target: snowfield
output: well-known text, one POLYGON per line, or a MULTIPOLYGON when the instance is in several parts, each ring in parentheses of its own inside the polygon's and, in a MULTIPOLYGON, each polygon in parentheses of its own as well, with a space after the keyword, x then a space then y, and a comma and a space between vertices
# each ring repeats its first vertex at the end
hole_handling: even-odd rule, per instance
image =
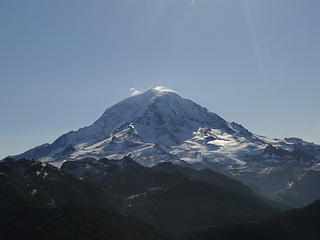
POLYGON ((196 168, 212 168, 236 176, 246 173, 264 174, 272 172, 279 167, 291 167, 315 169, 319 169, 320 151, 320 146, 297 138, 273 139, 253 134, 239 124, 227 122, 223 118, 190 100, 181 97, 173 90, 160 86, 148 90, 143 93, 127 98, 107 109, 97 121, 87 127, 67 133, 60 137, 51 144, 45 144, 13 157, 18 159, 23 157, 51 163, 57 166, 68 160, 76 160, 88 157, 118 159, 127 156, 146 166, 153 166, 164 161, 190 165, 196 168))

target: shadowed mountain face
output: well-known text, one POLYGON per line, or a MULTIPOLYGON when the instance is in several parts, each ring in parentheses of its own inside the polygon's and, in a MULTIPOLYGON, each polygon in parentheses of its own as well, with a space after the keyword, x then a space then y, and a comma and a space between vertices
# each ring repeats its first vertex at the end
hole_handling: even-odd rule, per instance
POLYGON ((125 217, 117 212, 118 206, 114 203, 120 200, 112 195, 112 193, 104 191, 101 187, 92 182, 77 178, 51 165, 23 159, 18 161, 11 159, 7 159, 0 163, 0 215, 1 239, 40 239, 134 239, 174 239, 164 234, 160 233, 152 227, 137 219, 125 217))
POLYGON ((2 190, 1 195, 6 197, 1 199, 2 203, 1 206, 15 206, 11 200, 22 202, 26 202, 47 207, 56 207, 68 201, 78 201, 90 205, 94 205, 107 208, 111 207, 109 203, 112 199, 106 192, 101 191, 101 188, 89 182, 74 177, 49 164, 32 161, 23 159, 24 160, 14 161, 9 159, 0 163, 0 168, 2 183, 2 190), (12 197, 13 198, 7 199, 9 192, 12 197))
POLYGON ((315 240, 320 239, 320 201, 317 201, 301 209, 294 209, 286 212, 280 216, 256 223, 250 223, 238 225, 219 228, 210 228, 192 233, 184 236, 185 239, 192 240, 210 240, 214 239, 233 240, 239 239, 254 240, 258 239, 265 240, 281 240, 285 239, 296 240, 315 240))
POLYGON ((18 160, 8 159, 0 164, 1 178, 0 193, 6 197, 1 199, 1 209, 6 210, 11 210, 15 211, 16 207, 21 205, 34 208, 49 209, 59 208, 70 201, 84 205, 115 211, 128 216, 133 216, 161 229, 171 229, 180 230, 196 228, 206 226, 232 224, 250 221, 254 221, 278 214, 280 212, 265 201, 255 196, 248 187, 237 181, 210 170, 209 174, 205 170, 199 171, 189 168, 172 165, 164 167, 160 165, 151 169, 140 165, 128 157, 119 160, 97 159, 89 158, 77 161, 65 162, 60 169, 49 164, 26 160, 18 160))
POLYGON ((61 169, 75 176, 93 180, 107 190, 111 191, 122 199, 122 210, 128 214, 132 215, 144 220, 153 225, 165 229, 171 229, 180 230, 215 225, 220 225, 250 221, 261 219, 279 213, 265 201, 255 196, 248 187, 237 181, 211 170, 204 170, 198 171, 191 168, 182 167, 168 163, 159 165, 153 168, 144 167, 138 164, 130 158, 126 157, 118 161, 104 159, 96 160, 91 158, 78 161, 67 162, 62 165, 61 169))
POLYGON ((211 170, 196 170, 167 163, 161 164, 152 168, 141 166, 131 159, 127 157, 120 160, 96 159, 91 158, 66 163, 59 169, 51 165, 23 159, 16 161, 12 159, 7 159, 0 163, 0 212, 1 239, 40 239, 133 239, 169 239, 191 240, 198 239, 292 239, 296 240, 305 239, 319 239, 320 234, 319 230, 320 222, 319 201, 303 209, 291 210, 281 215, 263 200, 257 197, 243 184, 211 170), (203 229, 192 233, 175 235, 162 232, 158 229, 169 229, 177 231, 189 231, 193 229, 203 229))
POLYGON ((218 172, 208 169, 197 170, 190 167, 186 167, 178 165, 173 164, 169 162, 164 162, 152 167, 156 170, 173 174, 180 174, 188 177, 197 179, 207 183, 212 184, 223 187, 227 189, 240 195, 247 196, 253 195, 253 194, 250 188, 242 183, 232 178, 226 176, 218 172))
POLYGON ((169 239, 176 239, 172 236, 161 233, 151 226, 135 218, 128 218, 114 212, 108 210, 82 204, 78 202, 69 202, 55 208, 43 208, 27 205, 18 205, 14 208, 1 210, 0 220, 1 228, 1 239, 33 240, 66 239, 77 239, 81 240, 94 239, 100 240, 105 239, 112 239, 125 240, 129 239, 136 240, 141 240, 145 239, 149 240, 154 239, 164 240, 169 239))
POLYGON ((25 158, 34 159, 38 161, 51 163, 56 166, 60 166, 66 161, 72 161, 90 157, 99 158, 121 159, 125 156, 129 156, 140 164, 151 167, 163 162, 169 162, 183 166, 188 165, 195 169, 202 169, 209 168, 233 177, 249 185, 254 191, 262 196, 281 201, 294 206, 302 206, 316 200, 320 193, 317 189, 305 187, 310 176, 320 176, 319 168, 320 160, 320 146, 296 138, 272 139, 256 135, 252 133, 239 124, 232 122, 228 122, 216 114, 197 104, 178 95, 175 91, 162 87, 155 87, 139 95, 127 98, 107 109, 97 121, 87 127, 67 133, 60 137, 51 144, 45 144, 14 157, 16 159, 25 158), (305 181, 299 181, 303 175, 305 181))

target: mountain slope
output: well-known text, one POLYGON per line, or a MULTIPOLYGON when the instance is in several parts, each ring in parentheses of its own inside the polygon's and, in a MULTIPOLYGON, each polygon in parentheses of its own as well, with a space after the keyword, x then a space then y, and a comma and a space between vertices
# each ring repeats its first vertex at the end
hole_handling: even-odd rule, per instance
MULTIPOLYGON (((242 184, 236 183, 232 188, 230 180, 216 173, 205 174, 205 179, 210 180, 211 184, 184 175, 196 171, 176 166, 160 166, 153 168, 142 167, 128 157, 121 160, 91 159, 69 162, 60 170, 48 164, 43 164, 25 159, 16 161, 8 159, 0 164, 0 213, 1 239, 132 239, 178 239, 182 240, 205 239, 290 239, 298 240, 303 239, 319 239, 319 208, 319 201, 305 208, 290 210, 281 216, 259 221, 260 217, 270 216, 273 210, 249 195, 242 196, 221 186, 215 185, 215 179, 219 185, 227 185, 231 189, 242 184), (127 217, 117 212, 117 208, 99 207, 100 201, 98 195, 82 190, 89 186, 95 189, 102 187, 108 187, 113 178, 123 181, 123 185, 143 182, 149 178, 153 181, 139 189, 132 189, 130 185, 126 188, 122 186, 121 196, 125 197, 127 208, 121 211, 140 218, 127 217), (185 229, 189 230, 199 226, 200 230, 195 232, 176 236, 161 232, 140 219, 148 221, 158 227, 166 228, 170 227, 176 230, 185 229), (44 198, 38 197, 29 188, 29 183, 38 188, 41 196, 48 194, 58 203, 53 205, 44 198), (202 229, 206 226, 244 222, 239 225, 202 229), (92 180, 94 184, 89 184, 88 180, 82 180, 66 172, 67 170, 92 180), (127 197, 134 191, 144 191, 147 187, 147 191, 127 197), (68 185, 60 184, 65 179, 68 185), (78 189, 78 194, 73 193, 73 189, 78 189), (161 184, 159 188, 149 188, 161 184), (102 180, 102 185, 97 183, 102 180)), ((111 197, 102 190, 97 192, 106 201, 111 197)), ((119 203, 124 198, 120 197, 115 202, 119 203)))
MULTIPOLYGON (((60 169, 48 164, 24 159, 18 160, 8 159, 0 163, 0 192, 2 197, 0 201, 0 212, 11 219, 17 219, 22 213, 32 218, 32 208, 35 212, 34 216, 35 220, 52 211, 49 209, 59 209, 69 202, 84 206, 84 211, 89 207, 102 209, 128 216, 133 216, 158 228, 166 229, 183 229, 198 228, 203 226, 222 225, 257 220, 278 214, 280 211, 274 208, 253 194, 242 184, 237 181, 220 175, 211 171, 210 179, 210 183, 195 178, 191 178, 183 173, 173 172, 146 167, 140 165, 128 157, 119 160, 97 159, 89 158, 76 161, 65 162, 60 169)), ((30 221, 34 227, 40 223, 30 221)), ((199 179, 203 171, 199 171, 199 179)), ((18 225, 24 223, 19 220, 18 225)), ((29 232, 31 226, 27 226, 29 232)), ((194 171, 190 168, 189 173, 194 171)))
POLYGON ((158 232, 156 229, 140 220, 132 218, 128 218, 114 212, 96 207, 82 204, 78 202, 68 202, 56 208, 41 208, 36 206, 18 205, 14 208, 2 210, 0 215, 1 235, 1 239, 33 240, 74 239, 82 240, 93 239, 99 240, 107 239, 128 240, 126 239, 139 240, 144 240, 159 239, 157 240, 175 239, 174 237, 158 232))
MULTIPOLYGON (((262 195, 299 206, 306 204, 311 200, 316 200, 312 197, 300 201, 294 201, 288 200, 286 189, 294 182, 298 181, 300 175, 311 169, 317 169, 315 174, 320 175, 318 168, 313 167, 320 163, 320 146, 297 138, 273 139, 256 135, 250 132, 239 124, 227 121, 190 100, 180 97, 175 91, 162 87, 155 87, 141 94, 125 99, 107 109, 97 121, 87 127, 67 133, 60 137, 51 144, 45 144, 13 157, 17 159, 25 157, 44 162, 49 162, 59 167, 67 160, 77 160, 87 157, 119 159, 128 155, 137 162, 146 166, 154 166, 161 162, 170 162, 182 165, 188 164, 197 169, 211 168, 238 179, 251 186, 254 191, 262 195)), ((309 196, 318 196, 317 193, 311 192, 309 196)))
POLYGON ((119 160, 112 160, 104 159, 96 160, 92 158, 87 158, 82 160, 66 162, 62 165, 61 169, 75 176, 87 179, 95 182, 96 184, 118 196, 121 204, 121 208, 127 215, 132 215, 160 228, 180 230, 215 225, 220 225, 250 221, 257 220, 278 214, 280 211, 274 208, 264 200, 257 197, 243 184, 237 181, 210 170, 205 170, 199 171, 188 168, 170 164, 164 168, 163 163, 153 168, 143 167, 128 157, 119 160))
POLYGON ((14 162, 13 159, 7 159, 0 163, 0 178, 1 208, 14 207, 20 203, 52 208, 59 206, 69 201, 78 202, 89 205, 93 205, 105 208, 111 208, 111 203, 113 199, 112 195, 106 191, 102 191, 100 187, 90 182, 75 177, 49 164, 36 162, 31 160, 22 159, 14 162))
POLYGON ((192 233, 187 236, 186 239, 191 240, 210 240, 214 239, 233 240, 243 239, 250 240, 260 239, 263 240, 281 240, 285 239, 296 240, 316 240, 320 238, 320 200, 319 200, 303 208, 290 210, 284 213, 280 216, 256 223, 250 223, 233 226, 229 226, 221 228, 211 228, 192 233))

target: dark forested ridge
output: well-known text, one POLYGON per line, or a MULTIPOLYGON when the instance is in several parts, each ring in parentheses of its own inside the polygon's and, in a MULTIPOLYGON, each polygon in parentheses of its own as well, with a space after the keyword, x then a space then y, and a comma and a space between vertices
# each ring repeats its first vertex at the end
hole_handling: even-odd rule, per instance
POLYGON ((126 157, 120 160, 97 159, 89 158, 73 162, 66 162, 60 169, 49 164, 25 159, 18 160, 8 159, 0 162, 0 222, 2 239, 164 239, 238 239, 247 235, 251 239, 302 239, 316 239, 319 223, 319 202, 300 210, 291 210, 282 214, 277 204, 260 198, 254 195, 249 188, 240 182, 210 170, 196 170, 170 164, 161 164, 152 168, 145 167, 138 164, 130 158, 126 157), (290 238, 293 231, 298 238, 290 238), (299 238, 306 231, 305 238, 299 238), (188 235, 181 233, 188 231, 188 235), (266 238, 271 234, 273 238, 266 238), (259 234, 267 237, 262 238, 259 234))
POLYGON ((78 202, 69 202, 55 208, 42 208, 38 206, 22 205, 18 205, 14 208, 6 209, 1 211, 0 223, 1 227, 1 239, 26 239, 30 240, 69 239, 77 239, 81 240, 90 239, 110 239, 125 240, 130 239, 134 240, 153 239, 175 239, 167 234, 161 233, 151 226, 138 219, 134 218, 125 217, 113 211, 108 210, 92 206, 85 205, 78 202))
POLYGON ((242 239, 251 240, 290 240, 316 240, 320 239, 320 200, 319 200, 303 208, 290 210, 284 213, 280 216, 259 222, 236 225, 216 228, 209 228, 191 233, 184 236, 187 240, 236 240, 242 239))

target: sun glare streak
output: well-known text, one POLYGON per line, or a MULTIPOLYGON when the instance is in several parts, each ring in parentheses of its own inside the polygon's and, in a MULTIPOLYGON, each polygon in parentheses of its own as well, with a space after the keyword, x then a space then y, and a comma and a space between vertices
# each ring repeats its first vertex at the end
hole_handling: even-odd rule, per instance
POLYGON ((259 44, 256 32, 252 15, 250 12, 247 0, 240 0, 242 6, 244 10, 245 15, 247 24, 251 39, 252 39, 253 47, 255 54, 257 59, 258 69, 260 76, 261 80, 265 79, 264 78, 264 67, 263 58, 261 53, 261 49, 259 44))

